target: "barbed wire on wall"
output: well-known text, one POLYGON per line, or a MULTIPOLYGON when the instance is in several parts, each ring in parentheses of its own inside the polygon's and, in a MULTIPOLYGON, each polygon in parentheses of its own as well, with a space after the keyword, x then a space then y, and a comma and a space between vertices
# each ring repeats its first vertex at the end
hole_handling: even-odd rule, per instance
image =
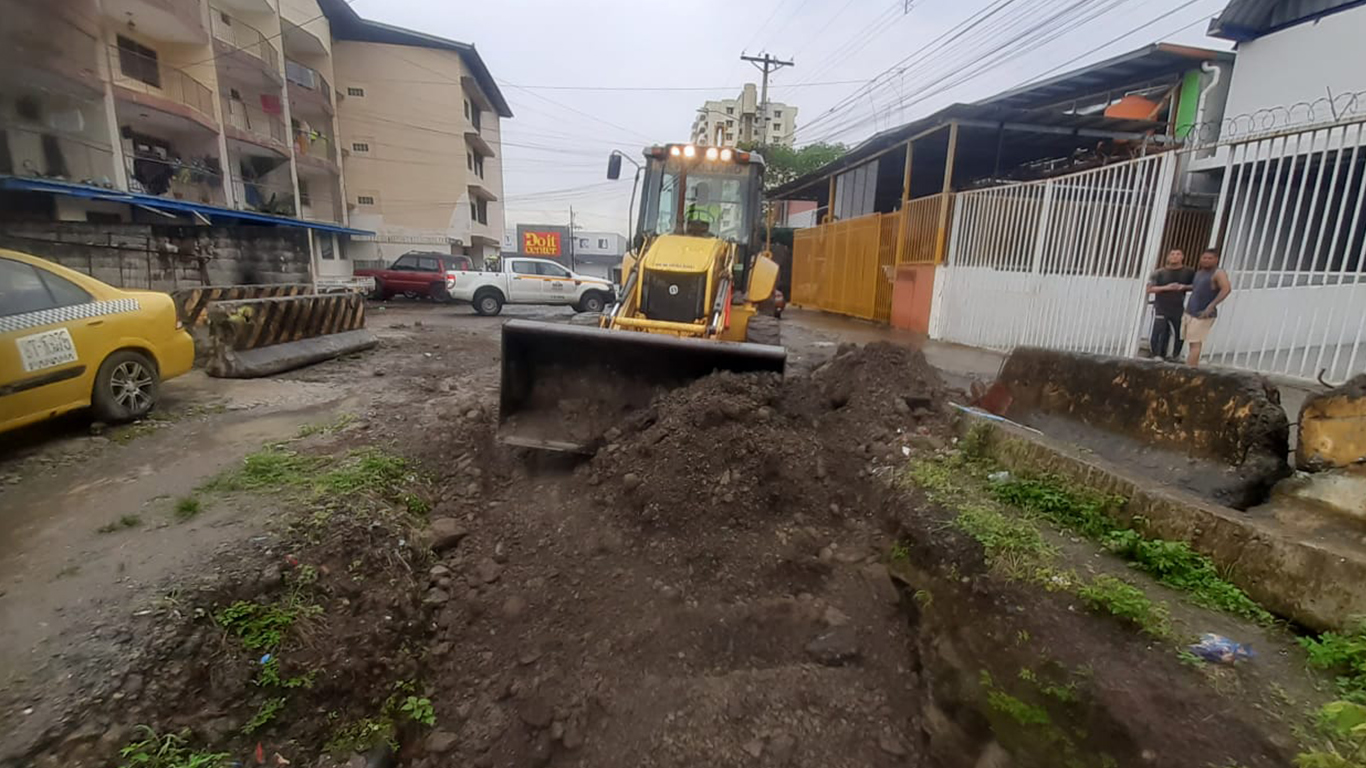
POLYGON ((1192 125, 1183 142, 1184 149, 1203 148, 1212 145, 1242 142, 1282 132, 1300 129, 1325 128, 1337 123, 1353 122, 1353 118, 1366 118, 1366 90, 1322 97, 1318 99, 1271 107, 1192 125))

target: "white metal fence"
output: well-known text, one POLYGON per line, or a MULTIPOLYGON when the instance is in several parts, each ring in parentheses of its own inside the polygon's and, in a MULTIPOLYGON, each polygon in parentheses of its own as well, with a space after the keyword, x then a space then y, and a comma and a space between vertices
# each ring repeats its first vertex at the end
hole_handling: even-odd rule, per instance
POLYGON ((1310 379, 1322 372, 1328 380, 1339 381, 1366 370, 1366 268, 1366 218, 1362 214, 1366 191, 1365 116, 1354 121, 1231 143, 1227 152, 1212 245, 1222 245, 1222 266, 1229 275, 1234 291, 1223 306, 1207 347, 1210 363, 1310 379))
POLYGON ((933 337, 964 344, 1006 350, 1023 345, 1105 354, 1134 355, 1140 338, 1146 279, 1161 241, 1177 157, 1167 153, 1041 181, 1009 185, 958 194, 955 206, 951 240, 945 267, 937 272, 930 333, 933 337))

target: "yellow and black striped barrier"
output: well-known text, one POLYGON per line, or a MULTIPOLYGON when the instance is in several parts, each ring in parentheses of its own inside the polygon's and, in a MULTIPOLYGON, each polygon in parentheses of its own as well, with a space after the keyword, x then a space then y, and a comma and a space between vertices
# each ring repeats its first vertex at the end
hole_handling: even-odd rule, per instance
POLYGON ((268 375, 375 346, 377 340, 365 327, 365 300, 358 293, 286 296, 232 301, 213 301, 208 308, 209 359, 206 368, 210 375, 219 377, 246 378, 268 375))
POLYGON ((179 319, 186 328, 193 328, 207 322, 208 309, 211 303, 222 301, 238 301, 252 299, 304 295, 313 293, 313 286, 306 283, 282 283, 280 284, 260 284, 207 286, 179 289, 170 293, 176 306, 179 319))

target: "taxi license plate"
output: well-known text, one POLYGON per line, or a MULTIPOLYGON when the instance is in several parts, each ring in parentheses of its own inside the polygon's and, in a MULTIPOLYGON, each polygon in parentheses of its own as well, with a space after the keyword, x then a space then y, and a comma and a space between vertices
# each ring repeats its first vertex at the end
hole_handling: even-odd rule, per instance
POLYGON ((62 328, 18 338, 16 342, 18 347, 24 371, 30 372, 77 361, 76 349, 68 329, 62 328))

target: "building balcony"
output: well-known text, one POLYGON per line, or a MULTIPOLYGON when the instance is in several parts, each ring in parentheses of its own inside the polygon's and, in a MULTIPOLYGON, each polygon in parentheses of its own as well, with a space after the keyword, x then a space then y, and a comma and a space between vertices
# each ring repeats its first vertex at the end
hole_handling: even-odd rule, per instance
POLYGON ((223 176, 217 163, 200 160, 183 161, 179 159, 167 159, 144 154, 125 157, 129 191, 173 199, 220 206, 226 204, 223 188, 223 176))
POLYGON ((223 109, 224 131, 228 138, 249 143, 275 151, 282 155, 289 154, 289 145, 288 132, 281 116, 265 112, 262 108, 249 105, 241 100, 224 97, 222 101, 223 109))
POLYGON ((339 174, 340 169, 336 159, 335 146, 331 138, 319 132, 300 129, 294 131, 294 154, 297 162, 301 168, 309 168, 333 174, 339 174))
POLYGON ((330 116, 334 113, 333 92, 329 82, 318 71, 286 58, 285 66, 288 94, 292 109, 298 111, 310 111, 316 113, 323 113, 330 116))
POLYGON ((253 27, 215 7, 211 13, 215 53, 221 57, 219 66, 240 67, 258 70, 266 74, 272 83, 279 84, 280 55, 276 48, 265 35, 253 27))
POLYGON ((218 122, 215 116, 213 92, 206 86, 182 70, 164 64, 155 56, 150 56, 121 46, 109 46, 111 61, 111 75, 115 98, 195 121, 210 130, 217 131, 218 122))
POLYGON ((102 7, 105 15, 120 24, 136 28, 139 33, 155 40, 180 44, 201 44, 208 41, 208 35, 201 12, 201 4, 193 0, 103 0, 102 7))
POLYGON ((272 181, 268 179, 248 179, 235 175, 231 178, 235 205, 238 209, 279 216, 294 217, 297 213, 293 189, 291 185, 283 181, 272 181))
POLYGON ((79 27, 74 20, 60 17, 53 19, 52 10, 26 0, 9 9, 5 24, 0 25, 0 91, 11 95, 21 88, 63 93, 84 98, 102 97, 103 85, 98 61, 103 49, 94 32, 79 27))
POLYGON ((341 199, 337 189, 337 180, 335 176, 323 178, 300 178, 300 219, 338 223, 342 223, 342 212, 341 199))
POLYGON ((485 181, 477 177, 472 177, 468 186, 469 191, 473 197, 489 202, 496 202, 498 198, 491 188, 485 186, 485 181))
POLYGON ((483 157, 494 157, 495 153, 493 147, 486 141, 481 132, 472 128, 467 128, 464 134, 467 145, 483 157))
POLYGON ((0 174, 52 179, 113 188, 115 161, 112 146, 89 135, 57 131, 44 126, 25 126, 11 120, 0 120, 0 174))

